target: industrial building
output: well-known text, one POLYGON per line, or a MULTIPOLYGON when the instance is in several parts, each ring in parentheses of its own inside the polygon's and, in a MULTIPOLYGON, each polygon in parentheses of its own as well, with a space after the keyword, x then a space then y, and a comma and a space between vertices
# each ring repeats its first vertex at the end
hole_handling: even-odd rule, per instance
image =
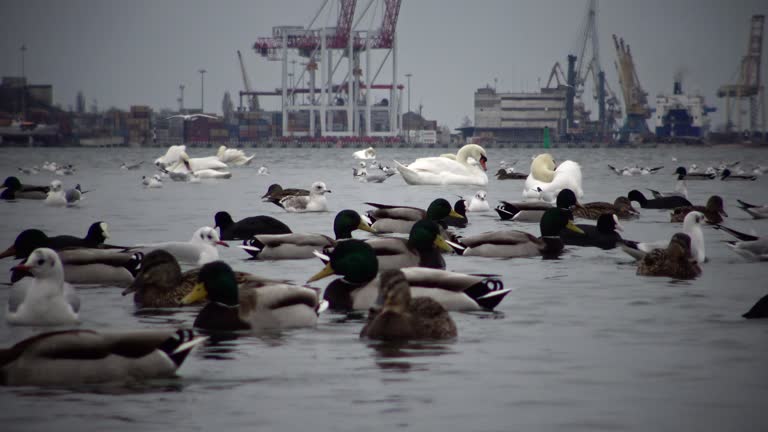
POLYGON ((524 142, 539 142, 543 140, 544 129, 548 128, 559 136, 564 135, 566 126, 566 109, 567 87, 563 86, 556 88, 542 88, 540 92, 504 93, 498 93, 493 87, 487 86, 476 90, 474 95, 475 107, 474 136, 499 142, 519 143, 524 142))

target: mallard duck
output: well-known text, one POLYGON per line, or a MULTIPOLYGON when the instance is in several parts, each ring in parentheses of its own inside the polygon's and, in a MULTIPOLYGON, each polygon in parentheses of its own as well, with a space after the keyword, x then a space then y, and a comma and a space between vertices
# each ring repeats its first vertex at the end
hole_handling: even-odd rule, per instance
POLYGON ((719 224, 715 224, 714 228, 728 233, 740 240, 738 241, 729 241, 728 245, 735 253, 750 261, 768 261, 768 238, 748 234, 737 231, 719 224))
MULTIPOLYGON (((511 220, 519 222, 540 222, 545 211, 554 207, 549 203, 544 201, 528 202, 519 202, 513 203, 505 201, 501 201, 495 209, 502 220, 511 220)), ((561 190, 557 195, 555 207, 567 210, 571 210, 577 203, 577 199, 575 193, 571 190, 566 188, 561 190)))
POLYGON ((122 248, 117 246, 104 245, 104 243, 109 237, 108 226, 105 222, 99 221, 91 224, 85 237, 81 238, 75 236, 65 235, 53 236, 49 237, 43 232, 37 229, 28 229, 21 232, 16 238, 13 245, 0 254, 0 258, 12 257, 19 258, 25 258, 35 249, 42 247, 46 247, 58 251, 69 248, 100 248, 104 247, 113 248, 122 248))
POLYGON ((524 180, 528 178, 528 174, 515 172, 516 171, 510 169, 500 168, 495 175, 498 180, 524 180))
POLYGON ((449 202, 442 198, 432 201, 426 211, 415 207, 387 205, 368 202, 364 203, 377 208, 366 213, 372 222, 371 228, 378 233, 409 233, 414 223, 425 218, 432 220, 439 223, 449 216, 459 218, 463 218, 460 214, 453 210, 449 202))
POLYGON ((627 196, 629 200, 638 202, 641 207, 645 209, 671 209, 682 206, 689 206, 692 204, 686 199, 679 196, 673 196, 650 199, 647 199, 639 190, 631 190, 627 196))
POLYGON ((768 218, 768 205, 764 205, 760 206, 752 204, 746 202, 741 200, 736 200, 739 204, 739 208, 747 213, 755 219, 761 219, 768 218))
POLYGON ((450 315, 440 303, 428 297, 423 297, 412 299, 410 286, 401 270, 386 270, 381 273, 379 289, 376 305, 370 310, 367 322, 360 332, 360 337, 365 338, 385 340, 432 339, 444 339, 455 338, 457 334, 456 326, 450 315))
POLYGON ((337 214, 334 220, 334 227, 335 239, 322 234, 304 233, 281 234, 275 235, 257 235, 248 241, 244 241, 243 249, 255 258, 266 260, 289 259, 305 259, 314 257, 313 251, 333 247, 337 240, 352 239, 352 231, 358 229, 369 232, 374 232, 355 210, 343 210, 337 214))
POLYGON ((574 225, 569 211, 559 208, 551 208, 546 210, 540 221, 541 238, 526 232, 513 230, 488 232, 473 236, 461 238, 459 243, 466 249, 462 250, 457 248, 457 253, 468 256, 478 256, 508 258, 542 256, 548 257, 557 256, 563 249, 563 243, 560 237, 561 230, 567 228, 583 235, 583 231, 574 225))
POLYGON ((768 318, 768 294, 759 300, 748 312, 742 315, 744 318, 751 319, 764 318, 768 318))
MULTIPOLYGON (((48 248, 56 250, 63 267, 65 282, 81 285, 94 285, 127 286, 132 282, 141 262, 143 254, 130 252, 121 252, 108 249, 81 247, 72 246, 78 244, 94 244, 91 239, 84 239, 68 236, 47 237, 42 231, 33 229, 23 231, 16 239, 13 245, 0 256, 13 256, 24 259, 28 257, 33 250, 40 248, 48 248)), ((15 284, 30 274, 20 271, 14 271, 10 281, 15 284)), ((95 237, 93 225, 88 237, 95 237)), ((97 240, 99 246, 108 246, 101 243, 97 240)), ((106 234, 106 228, 99 233, 106 234)))
MULTIPOLYGON (((331 282, 324 291, 324 298, 329 304, 329 308, 336 310, 352 310, 367 309, 373 305, 377 295, 380 280, 377 276, 379 265, 373 248, 365 242, 358 240, 348 240, 337 245, 327 258, 325 268, 310 278, 309 283, 336 274, 343 276, 331 282)), ((442 304, 446 309, 458 311, 479 310, 493 310, 510 290, 504 288, 502 281, 497 277, 489 275, 470 275, 420 267, 409 267, 402 270, 410 284, 413 297, 430 297, 442 304)))
POLYGON ((672 222, 682 222, 687 214, 693 211, 698 211, 704 214, 708 223, 713 224, 718 224, 722 222, 724 217, 728 216, 724 209, 723 199, 717 195, 713 195, 708 200, 706 206, 693 206, 691 205, 674 208, 670 216, 672 222))
MULTIPOLYGON (((715 171, 700 173, 691 171, 690 173, 685 167, 679 166, 674 173, 689 180, 710 180, 714 179, 718 176, 715 171)), ((695 165, 691 166, 695 168, 695 165)))
POLYGON ((695 258, 691 256, 691 241, 689 235, 682 233, 676 233, 670 241, 667 249, 655 249, 645 255, 638 263, 637 275, 648 276, 663 276, 678 279, 693 279, 697 277, 701 274, 701 270, 695 258))
MULTIPOLYGON (((182 273, 180 265, 174 256, 162 249, 158 249, 150 252, 144 257, 139 271, 131 285, 122 292, 123 296, 134 293, 134 302, 138 307, 149 308, 175 307, 181 305, 181 299, 192 292, 198 278, 199 268, 186 271, 182 273)), ((243 284, 257 277, 248 273, 234 272, 238 284, 243 284)))
POLYGON ((628 198, 623 197, 617 197, 613 204, 606 202, 593 202, 582 204, 577 204, 572 210, 574 217, 578 218, 596 220, 603 214, 607 213, 611 213, 624 220, 635 219, 639 217, 639 212, 633 208, 628 198))
POLYGON ((0 194, 0 199, 6 200, 25 199, 31 199, 42 200, 46 199, 48 191, 50 190, 48 186, 23 185, 18 178, 14 176, 10 176, 5 179, 3 184, 0 187, 5 189, 0 194))
POLYGON ((565 245, 596 247, 603 249, 613 249, 623 240, 617 231, 624 231, 616 215, 611 213, 605 213, 597 219, 596 225, 577 224, 576 226, 584 232, 584 234, 578 234, 568 229, 561 230, 560 237, 565 245))
POLYGON ((252 238, 254 235, 265 234, 287 234, 293 232, 287 225, 273 217, 264 215, 248 217, 236 222, 234 222, 230 214, 224 211, 219 211, 214 215, 215 223, 214 228, 218 228, 220 233, 220 240, 244 240, 252 238))
POLYGON ((6 318, 9 324, 18 325, 46 326, 57 325, 70 325, 78 323, 79 299, 67 296, 65 292, 64 271, 60 260, 55 251, 47 248, 38 248, 31 253, 25 263, 13 267, 14 271, 31 273, 33 279, 23 286, 13 287, 7 307, 6 318))
POLYGON ((466 214, 467 210, 467 203, 462 197, 456 201, 453 207, 454 212, 459 216, 453 216, 450 214, 446 217, 441 220, 441 224, 442 223, 449 227, 454 227, 463 228, 467 227, 468 223, 468 218, 466 214))
POLYGON ((239 286, 231 267, 223 262, 217 261, 205 265, 199 270, 198 281, 192 292, 182 299, 182 304, 190 304, 206 298, 210 301, 199 313, 194 323, 195 327, 211 330, 217 330, 268 329, 311 326, 316 324, 320 304, 317 292, 313 289, 265 279, 250 281, 239 286))
POLYGON ((15 386, 52 386, 94 384, 122 381, 131 381, 174 376, 175 372, 182 364, 192 349, 208 338, 196 336, 192 330, 162 331, 141 331, 114 333, 100 333, 90 330, 66 330, 39 334, 24 340, 9 348, 0 349, 0 384, 15 386))
POLYGON ((440 229, 436 223, 428 219, 424 219, 414 224, 407 240, 400 238, 376 238, 366 241, 374 250, 379 262, 379 269, 383 270, 417 266, 441 269, 445 269, 445 262, 440 251, 451 252, 452 248, 448 245, 440 234, 440 229))
POLYGON ((730 169, 726 168, 721 172, 721 181, 753 181, 757 180, 757 175, 753 175, 737 174, 732 173, 730 169))

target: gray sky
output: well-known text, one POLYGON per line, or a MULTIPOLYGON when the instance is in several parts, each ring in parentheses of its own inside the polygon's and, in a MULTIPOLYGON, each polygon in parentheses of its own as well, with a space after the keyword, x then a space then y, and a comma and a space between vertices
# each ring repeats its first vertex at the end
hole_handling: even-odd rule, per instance
MULTIPOLYGON (((95 98, 101 108, 147 104, 156 108, 177 107, 178 84, 186 84, 185 105, 193 107, 200 105, 200 67, 209 70, 205 78, 206 110, 220 112, 223 92, 229 90, 234 95, 243 87, 235 50, 243 51, 251 81, 258 90, 279 87, 279 62, 269 62, 250 50, 257 37, 269 36, 275 25, 307 25, 323 1, 319 0, 231 0, 212 2, 194 0, 130 1, 104 0, 10 0, 1 2, 0 76, 20 75, 20 46, 26 43, 26 74, 32 83, 53 83, 55 101, 65 107, 73 105, 77 91, 82 89, 89 103, 95 98)), ((421 103, 426 117, 457 128, 465 115, 473 118, 473 90, 497 80, 499 91, 535 90, 539 77, 544 85, 555 60, 565 65, 565 57, 574 47, 585 11, 586 0, 475 1, 447 0, 403 0, 398 27, 400 83, 406 83, 404 73, 413 73, 411 103, 413 110, 421 103)), ((735 79, 739 61, 746 52, 750 15, 768 13, 768 3, 760 0, 650 0, 642 1, 616 0, 599 2, 598 25, 602 63, 611 87, 620 92, 613 63, 615 54, 610 34, 622 35, 632 47, 640 80, 652 101, 659 92, 670 91, 675 70, 686 69, 685 91, 702 93, 718 109, 712 126, 722 122, 724 105, 714 97, 718 86, 735 79)), ((321 15, 316 25, 333 26, 335 21, 335 11, 321 15)), ((266 108, 277 108, 277 98, 261 101, 266 108)), ((359 0, 358 11, 368 2, 359 0)), ((763 71, 767 69, 764 48, 763 71)))

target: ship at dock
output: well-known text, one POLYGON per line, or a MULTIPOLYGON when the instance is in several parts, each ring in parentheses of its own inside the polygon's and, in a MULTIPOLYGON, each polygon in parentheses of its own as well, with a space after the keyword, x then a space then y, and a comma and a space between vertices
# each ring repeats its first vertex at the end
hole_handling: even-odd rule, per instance
POLYGON ((655 133, 658 141, 663 142, 702 143, 709 132, 710 122, 709 114, 717 109, 706 106, 704 96, 683 93, 682 80, 682 74, 678 73, 674 81, 672 94, 659 94, 656 99, 655 120, 655 133))

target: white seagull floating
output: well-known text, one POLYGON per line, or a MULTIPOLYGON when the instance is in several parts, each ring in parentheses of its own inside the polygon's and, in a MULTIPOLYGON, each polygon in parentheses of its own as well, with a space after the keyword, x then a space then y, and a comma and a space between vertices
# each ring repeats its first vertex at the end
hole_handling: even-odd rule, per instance
POLYGON ((12 270, 32 273, 32 278, 25 277, 15 283, 10 292, 7 308, 7 320, 10 324, 42 326, 74 324, 78 322, 78 313, 80 305, 80 301, 71 285, 65 283, 63 266, 56 252, 47 248, 38 248, 32 252, 24 264, 16 266, 12 270))
POLYGON ((204 114, 178 114, 165 118, 167 119, 180 118, 186 121, 187 120, 193 120, 200 117, 208 118, 218 120, 218 117, 204 114))
POLYGON ((227 243, 221 241, 218 232, 214 229, 210 227, 200 227, 193 235, 189 241, 184 242, 178 241, 139 245, 128 250, 142 252, 146 254, 153 250, 159 249, 163 249, 175 257, 180 263, 196 265, 202 265, 219 259, 219 253, 216 247, 218 245, 229 247, 227 243))

